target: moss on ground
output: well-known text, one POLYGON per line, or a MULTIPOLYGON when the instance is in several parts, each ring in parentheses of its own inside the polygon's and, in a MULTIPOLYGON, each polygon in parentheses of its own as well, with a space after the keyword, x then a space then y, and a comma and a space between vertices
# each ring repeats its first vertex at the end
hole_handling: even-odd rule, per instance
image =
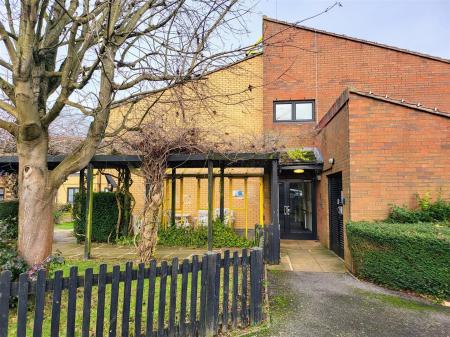
POLYGON ((418 311, 428 311, 441 312, 450 315, 450 311, 446 308, 441 306, 429 303, 423 303, 417 300, 413 299, 402 298, 397 295, 391 295, 387 294, 379 293, 368 292, 363 290, 357 289, 355 293, 369 300, 377 300, 396 308, 403 309, 418 311))

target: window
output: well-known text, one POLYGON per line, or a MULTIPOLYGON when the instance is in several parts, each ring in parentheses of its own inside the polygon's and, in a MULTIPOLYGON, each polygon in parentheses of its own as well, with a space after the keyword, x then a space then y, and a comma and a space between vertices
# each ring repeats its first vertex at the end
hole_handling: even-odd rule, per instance
POLYGON ((274 102, 274 122, 297 122, 314 121, 315 117, 315 105, 313 100, 306 100, 302 101, 278 101, 274 102))
POLYGON ((67 191, 67 203, 69 203, 73 204, 74 202, 74 198, 75 194, 79 192, 79 188, 68 188, 67 191))
POLYGON ((0 201, 3 201, 5 198, 5 190, 4 188, 0 188, 0 201))

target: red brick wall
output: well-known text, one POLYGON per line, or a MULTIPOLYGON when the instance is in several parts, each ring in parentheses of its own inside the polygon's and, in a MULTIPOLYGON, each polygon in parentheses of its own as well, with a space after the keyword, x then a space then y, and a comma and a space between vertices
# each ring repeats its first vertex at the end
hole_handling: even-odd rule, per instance
POLYGON ((310 145, 314 144, 314 137, 311 131, 315 123, 273 123, 273 100, 316 99, 317 121, 318 122, 345 88, 350 86, 363 91, 368 91, 414 102, 419 102, 424 106, 437 107, 442 111, 450 111, 450 64, 431 59, 324 34, 287 26, 264 19, 264 35, 265 39, 263 67, 264 71, 264 97, 263 106, 265 131, 289 137, 288 145, 293 146, 310 145))
MULTIPOLYGON (((346 200, 344 207, 344 224, 350 220, 350 166, 349 143, 349 130, 348 126, 349 120, 349 106, 346 102, 338 111, 338 112, 325 128, 320 131, 317 137, 318 142, 325 161, 324 170, 318 183, 317 194, 317 230, 318 238, 323 245, 329 247, 328 190, 328 180, 327 176, 338 172, 342 172, 342 177, 343 193, 346 200), (334 158, 334 163, 332 166, 328 163, 328 158, 334 158)), ((345 249, 346 256, 348 249, 345 249)))
POLYGON ((349 119, 350 169, 350 179, 352 200, 350 213, 351 221, 385 219, 391 204, 401 205, 406 204, 410 207, 417 206, 415 194, 425 195, 428 191, 432 197, 437 197, 440 193, 443 198, 450 198, 450 118, 443 117, 401 106, 359 96, 355 94, 350 94, 349 109, 349 119))

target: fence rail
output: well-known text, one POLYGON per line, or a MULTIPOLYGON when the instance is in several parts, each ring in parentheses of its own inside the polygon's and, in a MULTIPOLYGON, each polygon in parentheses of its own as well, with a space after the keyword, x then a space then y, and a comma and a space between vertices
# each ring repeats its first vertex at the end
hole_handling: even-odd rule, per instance
POLYGON ((92 268, 86 269, 83 276, 78 275, 78 267, 71 267, 69 277, 63 277, 62 271, 57 271, 52 279, 47 279, 44 269, 38 272, 36 281, 30 281, 27 274, 21 274, 17 282, 11 282, 11 272, 5 271, 0 274, 0 337, 8 337, 8 331, 19 337, 31 336, 39 337, 46 333, 53 337, 64 335, 69 337, 80 335, 84 337, 93 336, 157 336, 213 336, 231 329, 260 323, 263 319, 263 278, 264 274, 262 249, 254 248, 249 252, 244 249, 240 257, 236 251, 231 255, 229 251, 224 251, 223 259, 219 253, 206 253, 200 261, 199 256, 193 256, 191 260, 186 259, 179 263, 178 258, 174 258, 170 265, 164 260, 158 267, 154 259, 149 265, 139 264, 135 270, 129 261, 122 272, 119 266, 114 266, 111 272, 107 272, 107 264, 100 265, 98 274, 94 274, 92 268), (48 330, 43 331, 44 320, 50 320, 50 326, 48 330), (17 308, 12 308, 11 302, 17 303, 17 308), (97 300, 94 307, 92 301, 97 300))

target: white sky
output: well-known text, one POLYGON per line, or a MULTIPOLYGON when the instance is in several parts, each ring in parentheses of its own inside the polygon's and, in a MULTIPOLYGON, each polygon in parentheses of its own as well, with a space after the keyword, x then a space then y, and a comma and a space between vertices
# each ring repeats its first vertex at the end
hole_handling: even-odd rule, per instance
MULTIPOLYGON (((336 7, 330 12, 301 24, 308 26, 350 36, 369 40, 445 58, 450 59, 450 0, 341 0, 343 7, 336 7)), ((331 5, 336 1, 312 0, 259 0, 251 17, 247 20, 251 33, 248 41, 256 41, 261 34, 261 25, 262 15, 290 22, 296 22, 319 12, 331 5)))

